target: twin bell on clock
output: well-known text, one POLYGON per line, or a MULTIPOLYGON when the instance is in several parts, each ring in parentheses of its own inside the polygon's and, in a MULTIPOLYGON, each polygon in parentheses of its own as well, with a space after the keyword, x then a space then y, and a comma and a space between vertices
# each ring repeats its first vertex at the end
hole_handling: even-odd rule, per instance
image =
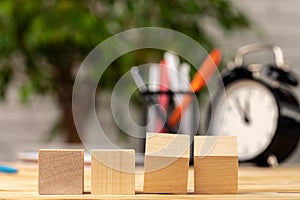
POLYGON ((213 109, 209 112, 211 123, 208 133, 213 134, 221 131, 220 135, 238 136, 238 146, 239 160, 242 162, 253 162, 261 166, 274 166, 286 159, 295 149, 298 143, 300 132, 300 114, 299 103, 296 97, 293 93, 293 89, 299 84, 296 75, 292 72, 290 67, 285 64, 283 53, 280 47, 276 45, 256 44, 252 44, 240 48, 237 52, 234 63, 228 65, 227 69, 223 71, 222 76, 224 88, 219 90, 212 102, 213 109), (262 51, 271 51, 274 55, 274 61, 270 61, 271 64, 245 64, 244 59, 247 54, 260 52, 262 51))

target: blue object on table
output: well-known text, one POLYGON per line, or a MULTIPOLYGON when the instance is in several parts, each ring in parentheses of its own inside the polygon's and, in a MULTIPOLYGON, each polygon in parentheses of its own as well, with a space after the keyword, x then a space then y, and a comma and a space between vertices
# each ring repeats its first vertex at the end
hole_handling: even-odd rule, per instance
POLYGON ((17 173, 18 170, 15 168, 10 166, 0 165, 0 172, 3 173, 11 173, 9 174, 17 173))

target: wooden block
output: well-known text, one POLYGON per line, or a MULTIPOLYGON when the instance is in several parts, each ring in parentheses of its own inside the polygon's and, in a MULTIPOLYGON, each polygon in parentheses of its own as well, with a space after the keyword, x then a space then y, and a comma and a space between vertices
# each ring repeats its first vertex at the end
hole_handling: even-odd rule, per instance
POLYGON ((91 194, 114 194, 119 195, 123 194, 127 195, 131 195, 135 194, 135 150, 92 150, 91 173, 91 194))
POLYGON ((238 192, 238 162, 237 139, 235 136, 194 136, 194 181, 195 193, 210 194, 229 194, 238 192))
POLYGON ((83 190, 84 186, 83 182, 84 180, 84 150, 51 150, 43 149, 39 150, 38 171, 38 193, 51 195, 58 194, 72 195, 79 194, 83 194, 83 190))
POLYGON ((178 193, 182 194, 187 192, 188 173, 189 167, 190 145, 190 140, 188 135, 174 134, 162 134, 148 133, 146 139, 145 163, 144 174, 144 193, 178 193))

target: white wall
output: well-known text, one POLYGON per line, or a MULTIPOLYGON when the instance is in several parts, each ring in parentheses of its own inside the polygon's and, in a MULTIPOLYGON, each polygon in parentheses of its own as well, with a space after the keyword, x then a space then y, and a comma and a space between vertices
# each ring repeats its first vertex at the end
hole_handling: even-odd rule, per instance
POLYGON ((36 98, 34 101, 27 105, 21 104, 18 98, 18 94, 15 89, 11 89, 7 98, 7 101, 0 103, 0 161, 14 161, 16 158, 16 154, 18 150, 23 148, 30 147, 34 148, 38 143, 42 141, 46 141, 47 137, 46 133, 48 132, 56 119, 58 115, 58 111, 53 103, 50 98, 36 98))

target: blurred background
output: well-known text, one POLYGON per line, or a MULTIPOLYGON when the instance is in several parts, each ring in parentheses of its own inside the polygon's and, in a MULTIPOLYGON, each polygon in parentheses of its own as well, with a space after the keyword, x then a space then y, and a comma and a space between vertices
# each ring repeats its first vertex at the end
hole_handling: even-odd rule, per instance
MULTIPOLYGON (((0 161, 15 161, 19 152, 24 149, 32 150, 40 148, 60 147, 66 144, 80 146, 80 141, 73 122, 72 109, 72 88, 77 70, 83 60, 94 47, 107 38, 119 32, 138 27, 151 26, 169 28, 183 33, 198 41, 208 52, 214 47, 219 47, 224 53, 222 67, 233 60, 236 50, 243 45, 259 42, 277 44, 283 49, 288 63, 296 73, 300 75, 300 42, 299 38, 300 30, 298 19, 300 2, 295 0, 275 0, 271 2, 267 0, 210 0, 190 1, 186 0, 162 1, 98 1, 36 0, 21 1, 17 0, 0 0, 0 7, 0 153, 0 161)), ((113 121, 110 109, 110 102, 111 90, 118 79, 134 65, 150 62, 158 62, 163 52, 154 50, 141 50, 124 55, 111 64, 99 82, 97 100, 97 114, 101 115, 102 124, 109 134, 112 141, 123 146, 129 144, 137 149, 144 148, 140 141, 128 137, 117 128, 113 121)), ((300 148, 288 159, 287 163, 300 163, 300 148)), ((139 109, 142 103, 137 98, 133 113, 140 115, 139 109)), ((294 92, 300 97, 300 89, 294 92)), ((88 135, 87 140, 92 140, 93 136, 88 135)))

